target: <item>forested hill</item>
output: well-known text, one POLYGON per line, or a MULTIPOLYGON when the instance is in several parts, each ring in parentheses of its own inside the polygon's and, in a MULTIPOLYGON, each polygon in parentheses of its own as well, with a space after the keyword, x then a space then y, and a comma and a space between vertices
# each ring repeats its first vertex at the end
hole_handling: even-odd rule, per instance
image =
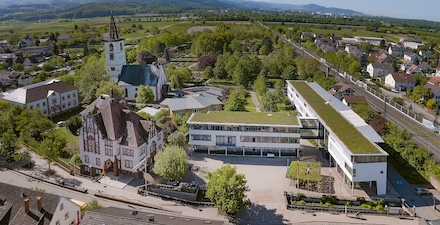
POLYGON ((95 3, 82 4, 71 2, 67 0, 56 0, 57 3, 49 4, 17 5, 11 5, 0 9, 0 21, 11 20, 32 21, 48 19, 65 18, 69 19, 74 18, 84 18, 104 16, 109 16, 111 12, 115 15, 132 15, 138 13, 181 13, 202 11, 212 9, 223 9, 234 8, 230 4, 214 0, 120 0, 109 4, 108 0, 95 0, 95 3))

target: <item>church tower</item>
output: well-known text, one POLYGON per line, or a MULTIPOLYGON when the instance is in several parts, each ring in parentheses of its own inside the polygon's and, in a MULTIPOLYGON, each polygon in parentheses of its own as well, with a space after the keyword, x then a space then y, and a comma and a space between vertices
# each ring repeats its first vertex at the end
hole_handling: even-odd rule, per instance
POLYGON ((115 21, 113 16, 111 16, 110 21, 110 31, 108 37, 104 38, 104 43, 106 59, 107 73, 110 78, 111 82, 117 82, 118 78, 121 73, 123 65, 126 65, 126 60, 125 49, 124 51, 125 46, 124 39, 120 38, 119 34, 116 27, 115 21))

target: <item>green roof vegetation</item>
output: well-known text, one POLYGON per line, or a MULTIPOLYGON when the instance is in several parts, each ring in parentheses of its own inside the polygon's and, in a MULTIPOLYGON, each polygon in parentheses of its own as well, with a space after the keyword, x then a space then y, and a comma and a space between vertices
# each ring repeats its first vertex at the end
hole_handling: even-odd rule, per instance
POLYGON ((201 122, 224 123, 249 124, 259 124, 282 125, 299 125, 296 113, 278 112, 274 113, 252 112, 245 112, 215 111, 211 111, 208 113, 198 113, 194 114, 190 122, 201 122))
POLYGON ((375 146, 348 121, 338 112, 331 106, 318 94, 305 82, 293 81, 289 81, 313 109, 319 116, 323 121, 338 137, 352 153, 357 154, 373 154, 380 153, 380 150, 375 146))

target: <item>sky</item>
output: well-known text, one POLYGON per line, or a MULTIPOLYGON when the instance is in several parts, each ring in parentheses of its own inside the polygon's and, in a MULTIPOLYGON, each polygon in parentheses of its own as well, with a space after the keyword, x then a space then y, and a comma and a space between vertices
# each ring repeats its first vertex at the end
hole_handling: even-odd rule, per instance
POLYGON ((440 22, 440 15, 439 11, 440 5, 440 0, 252 0, 256 1, 285 3, 297 5, 310 4, 315 4, 328 7, 334 7, 353 10, 361 12, 365 14, 376 16, 384 16, 408 19, 422 19, 440 22))

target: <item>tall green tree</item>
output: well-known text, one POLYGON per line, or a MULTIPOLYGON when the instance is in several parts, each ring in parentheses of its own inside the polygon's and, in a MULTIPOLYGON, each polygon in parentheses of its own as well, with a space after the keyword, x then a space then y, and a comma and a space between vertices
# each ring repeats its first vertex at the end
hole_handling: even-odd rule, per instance
POLYGON ((136 102, 139 103, 148 104, 153 103, 154 99, 154 95, 150 87, 149 86, 145 86, 141 85, 139 88, 136 99, 136 102))
POLYGON ((212 67, 211 66, 207 66, 209 67, 206 67, 203 74, 203 78, 206 79, 210 79, 210 78, 214 77, 214 71, 212 67))
POLYGON ((50 172, 50 165, 51 163, 59 158, 61 154, 61 152, 66 145, 66 140, 67 139, 56 136, 49 136, 42 141, 37 151, 38 154, 44 157, 48 164, 49 170, 50 172))
POLYGON ((101 82, 98 89, 96 91, 95 98, 97 98, 103 94, 109 95, 119 101, 123 99, 125 94, 124 91, 121 86, 118 85, 109 81, 101 81, 101 82))
POLYGON ((267 92, 262 96, 261 101, 261 111, 266 112, 278 112, 279 110, 277 104, 279 100, 276 94, 272 92, 267 92))
POLYGON ((170 78, 170 86, 174 89, 181 89, 184 87, 184 83, 190 81, 192 74, 190 70, 186 67, 180 67, 173 70, 173 71, 170 78))
POLYGON ((233 90, 230 92, 228 99, 225 104, 225 111, 246 111, 245 104, 246 106, 246 98, 247 92, 245 89, 241 88, 237 88, 233 90))
POLYGON ((219 168, 213 172, 209 172, 206 177, 208 180, 206 187, 206 197, 211 200, 214 204, 221 212, 226 213, 230 215, 235 214, 250 205, 250 201, 246 198, 246 193, 249 189, 244 174, 237 174, 236 167, 231 167, 228 163, 219 168))
POLYGON ((265 77, 260 75, 259 75, 257 79, 256 79, 254 83, 253 88, 259 96, 263 96, 267 91, 267 81, 265 77))
POLYGON ((183 147, 183 146, 185 143, 185 138, 186 140, 185 134, 179 131, 176 131, 172 133, 167 137, 167 143, 171 146, 176 146, 183 147))
POLYGON ((66 126, 72 134, 76 135, 79 128, 81 128, 82 124, 82 120, 80 116, 76 115, 74 115, 66 121, 66 126))
POLYGON ((18 152, 20 148, 20 144, 16 135, 13 131, 14 130, 8 130, 1 135, 0 140, 0 156, 8 158, 8 157, 12 157, 18 152))
POLYGON ((414 102, 420 101, 423 103, 429 99, 430 97, 430 89, 423 87, 425 86, 419 85, 414 88, 414 89, 411 93, 411 98, 412 98, 414 102))
POLYGON ((166 150, 159 151, 155 157, 154 172, 159 175, 167 179, 172 181, 183 178, 188 170, 188 156, 184 149, 180 147, 176 146, 172 146, 165 149, 166 150))
POLYGON ((356 113, 363 119, 366 121, 367 121, 371 120, 374 116, 378 114, 377 112, 368 105, 368 103, 358 103, 353 105, 352 106, 352 110, 356 113))
POLYGON ((74 84, 78 89, 83 98, 83 103, 91 103, 95 99, 96 95, 96 91, 99 87, 101 81, 109 81, 109 77, 106 75, 105 58, 98 59, 95 55, 88 58, 88 59, 85 65, 75 71, 75 79, 74 84))

